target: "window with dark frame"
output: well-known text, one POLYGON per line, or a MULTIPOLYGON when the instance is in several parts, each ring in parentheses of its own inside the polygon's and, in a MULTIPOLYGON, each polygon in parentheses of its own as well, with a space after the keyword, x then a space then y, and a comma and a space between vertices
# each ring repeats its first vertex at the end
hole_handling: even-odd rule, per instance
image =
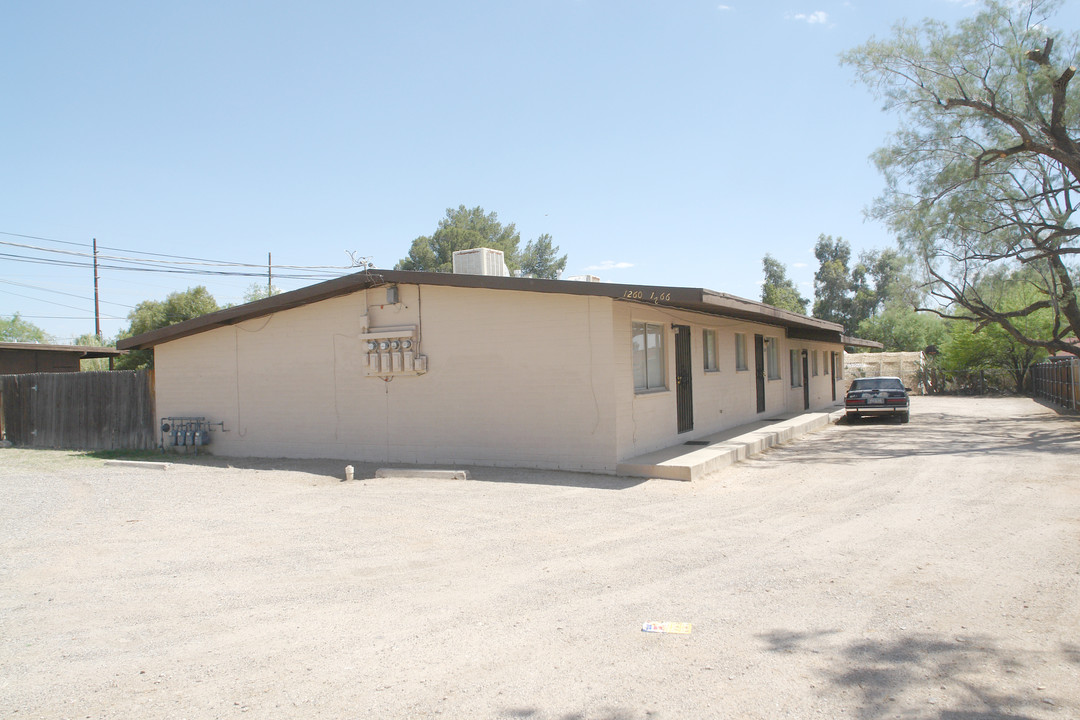
POLYGON ((703 329, 703 354, 704 370, 707 372, 715 372, 719 370, 718 362, 717 333, 715 329, 703 329))
POLYGON ((765 337, 764 342, 766 347, 767 367, 768 380, 776 380, 781 378, 779 358, 779 351, 777 338, 773 337, 765 337))
POLYGON ((665 373, 664 326, 660 324, 633 322, 632 328, 633 373, 635 392, 648 392, 665 389, 665 373))
POLYGON ((735 333, 735 339, 736 371, 745 371, 748 369, 747 360, 747 349, 746 334, 742 333, 735 333))

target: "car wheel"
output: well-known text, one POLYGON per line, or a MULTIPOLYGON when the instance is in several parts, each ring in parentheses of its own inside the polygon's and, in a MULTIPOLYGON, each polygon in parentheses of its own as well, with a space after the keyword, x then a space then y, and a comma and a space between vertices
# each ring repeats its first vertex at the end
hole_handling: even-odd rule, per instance
POLYGON ((909 412, 905 412, 901 414, 900 414, 899 418, 901 423, 908 423, 910 418, 910 416, 909 412))
POLYGON ((846 415, 848 422, 858 421, 861 417, 859 413, 852 413, 850 412, 846 415))

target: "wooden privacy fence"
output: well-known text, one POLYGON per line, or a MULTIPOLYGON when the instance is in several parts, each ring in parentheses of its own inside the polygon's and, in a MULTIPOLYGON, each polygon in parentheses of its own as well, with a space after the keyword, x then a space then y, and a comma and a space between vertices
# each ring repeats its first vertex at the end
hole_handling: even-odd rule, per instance
POLYGON ((131 449, 151 449, 157 446, 157 429, 155 423, 150 371, 135 371, 47 373, 0 375, 0 431, 7 440, 17 447, 95 450, 131 449))
POLYGON ((1032 367, 1032 378, 1034 394, 1058 405, 1075 410, 1080 409, 1080 357, 1064 357, 1047 360, 1032 367))

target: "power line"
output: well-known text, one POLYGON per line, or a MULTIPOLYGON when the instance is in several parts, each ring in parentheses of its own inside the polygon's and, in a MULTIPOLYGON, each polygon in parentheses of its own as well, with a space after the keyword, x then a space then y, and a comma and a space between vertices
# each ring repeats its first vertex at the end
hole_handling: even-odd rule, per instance
MULTIPOLYGON (((22 242, 0 240, 0 246, 10 247, 15 252, 0 252, 0 260, 57 268, 94 269, 95 282, 99 270, 168 274, 213 278, 260 278, 272 276, 276 280, 318 281, 342 276, 357 270, 356 265, 344 266, 267 265, 217 260, 105 246, 92 243, 73 242, 28 234, 0 231, 0 235, 40 243, 50 243, 79 249, 63 249, 22 242), (102 255, 100 249, 108 250, 116 254, 102 255)), ((0 279, 0 283, 86 300, 92 298, 20 282, 0 279)), ((0 291, 7 294, 78 311, 85 309, 6 290, 0 291)), ((15 315, 35 319, 82 320, 98 319, 95 311, 95 317, 67 316, 15 315)), ((115 306, 134 309, 131 305, 106 301, 101 301, 115 306)), ((100 319, 123 322, 124 317, 106 316, 100 319)))
MULTIPOLYGON (((170 268, 162 267, 147 267, 124 265, 99 264, 98 268, 105 269, 141 272, 151 272, 200 276, 265 277, 265 272, 253 272, 202 270, 177 267, 170 268)), ((62 267, 87 268, 93 268, 92 260, 85 262, 28 256, 23 256, 6 253, 0 253, 0 258, 21 262, 62 267)), ((340 276, 335 274, 325 273, 318 274, 277 274, 278 279, 316 280, 340 276)))
MULTIPOLYGON (((116 269, 143 269, 149 271, 161 271, 152 264, 156 263, 187 271, 185 266, 232 267, 244 267, 259 268, 260 272, 254 273, 236 273, 248 276, 256 276, 260 277, 264 274, 261 269, 265 266, 239 263, 208 261, 204 262, 179 262, 105 255, 100 255, 97 257, 117 262, 130 263, 132 267, 122 266, 109 266, 98 264, 98 267, 116 269)), ((93 254, 48 248, 7 241, 0 241, 0 245, 8 246, 37 251, 84 258, 88 258, 89 262, 68 261, 68 267, 93 267, 93 254)), ((61 264, 59 260, 29 256, 1 255, 0 256, 16 259, 21 257, 46 263, 61 264)), ((312 266, 278 266, 289 269, 318 270, 325 268, 312 266)), ((329 273, 320 273, 316 276, 324 276, 329 273)))
POLYGON ((90 246, 87 244, 59 240, 37 236, 16 233, 0 231, 0 235, 3 235, 43 241, 76 246, 90 246))
MULTIPOLYGON (((177 264, 189 265, 194 264, 203 264, 215 266, 224 266, 262 268, 266 266, 259 264, 212 260, 187 256, 182 256, 98 245, 100 249, 110 250, 123 253, 185 261, 177 264)), ((80 247, 93 247, 89 244, 58 240, 36 236, 0 231, 0 235, 57 243, 80 247)), ((349 270, 349 266, 325 266, 279 265, 274 267, 299 270, 349 270)), ((90 253, 78 253, 16 243, 0 241, 0 244, 10 245, 43 251, 79 255, 86 257, 91 257, 90 253)), ((115 260, 125 260, 135 262, 157 262, 150 260, 143 260, 131 258, 100 256, 115 260)))
MULTIPOLYGON (((92 300, 92 298, 71 293, 51 289, 10 280, 0 279, 0 283, 22 287, 72 297, 84 300, 92 300)), ((134 306, 108 301, 101 300, 102 303, 114 305, 134 310, 134 306)))
MULTIPOLYGON (((6 290, 0 290, 0 293, 3 293, 36 301, 37 302, 45 303, 76 310, 84 310, 84 308, 72 306, 48 300, 37 298, 6 290)), ((119 317, 114 319, 120 319, 119 317)))
MULTIPOLYGON (((96 319, 92 316, 85 317, 67 316, 52 316, 30 315, 24 315, 20 313, 14 313, 11 318, 14 318, 16 314, 21 319, 53 319, 76 320, 91 320, 96 319)), ((122 321, 126 319, 124 318, 104 317, 103 320, 113 320, 122 321)))

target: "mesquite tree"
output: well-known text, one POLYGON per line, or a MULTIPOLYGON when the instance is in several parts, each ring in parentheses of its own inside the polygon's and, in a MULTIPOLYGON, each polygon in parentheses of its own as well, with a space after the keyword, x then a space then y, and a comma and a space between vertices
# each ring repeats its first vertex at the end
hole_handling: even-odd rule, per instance
POLYGON ((1076 287, 1079 226, 1075 215, 1080 197, 1080 101, 1072 81, 1080 60, 1077 35, 1051 29, 1050 19, 1060 3, 1055 0, 990 1, 974 16, 951 28, 939 21, 897 25, 889 39, 872 40, 846 54, 843 61, 902 118, 901 126, 873 156, 888 184, 870 212, 894 229, 903 248, 920 259, 928 292, 942 304, 927 309, 949 317, 973 319, 979 327, 994 323, 1019 342, 1053 351, 1080 352, 1066 337, 1080 334, 1080 309, 1076 287), (991 274, 1022 269, 1036 291, 1028 305, 1005 311, 999 298, 985 296, 983 279, 991 274), (1032 335, 1021 320, 1046 309, 1052 310, 1053 318, 1048 335, 1032 335))

